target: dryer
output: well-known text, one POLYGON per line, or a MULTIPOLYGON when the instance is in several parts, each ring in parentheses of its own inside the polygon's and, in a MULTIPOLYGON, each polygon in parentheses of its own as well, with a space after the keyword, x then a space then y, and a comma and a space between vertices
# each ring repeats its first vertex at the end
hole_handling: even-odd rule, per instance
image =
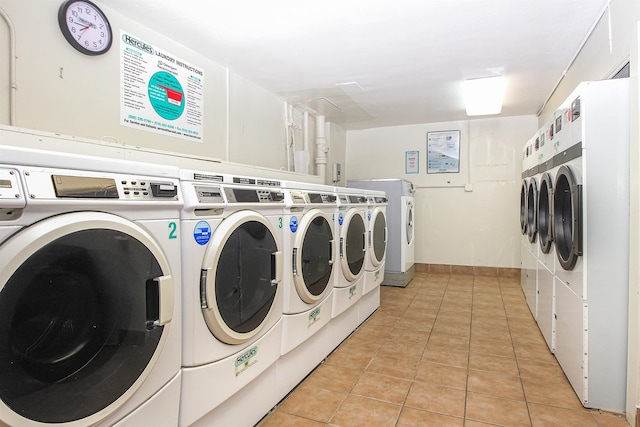
POLYGON ((625 410, 628 312, 629 227, 629 78, 581 83, 563 105, 571 108, 571 137, 569 147, 561 146, 553 164, 558 166, 554 182, 553 224, 557 261, 555 269, 556 311, 556 356, 567 377, 584 406, 621 412, 625 410))
POLYGON ((521 250, 522 264, 521 285, 529 308, 535 319, 537 313, 537 246, 535 242, 537 237, 536 220, 537 194, 537 182, 535 178, 538 170, 537 157, 536 152, 540 142, 539 133, 537 132, 527 143, 525 147, 525 157, 523 160, 523 182, 521 192, 521 228, 523 231, 522 249, 521 250))
MULTIPOLYGON (((181 170, 181 184, 185 199, 185 206, 182 212, 183 290, 184 297, 182 393, 179 425, 189 425, 196 423, 213 426, 226 416, 226 407, 234 411, 236 401, 242 398, 242 389, 263 375, 270 377, 274 364, 280 355, 282 332, 283 291, 282 286, 282 224, 284 204, 284 195, 276 182, 217 174, 207 171, 181 170)), ((254 423, 259 420, 241 418, 251 412, 237 414, 239 422, 254 423)), ((264 409, 263 414, 277 402, 264 409)))
POLYGON ((541 175, 539 186, 537 221, 538 225, 538 314, 537 320, 539 327, 551 352, 555 352, 555 278, 555 252, 553 230, 553 198, 555 177, 558 167, 554 167, 554 157, 560 146, 566 146, 570 138, 571 131, 567 113, 569 109, 560 109, 554 113, 554 118, 541 129, 546 132, 546 143, 541 149, 541 160, 539 164, 539 171, 541 175))
POLYGON ((28 426, 150 425, 173 426, 177 424, 180 392, 181 326, 181 267, 179 214, 182 202, 178 184, 178 169, 172 167, 0 146, 0 210, 3 214, 0 223, 0 424, 28 426))
POLYGON ((415 211, 415 194, 413 184, 409 181, 402 179, 375 179, 371 180, 351 180, 347 182, 348 187, 384 191, 388 200, 386 212, 388 228, 388 237, 384 279, 382 284, 390 286, 406 286, 414 276, 415 248, 415 233, 414 229, 415 211))

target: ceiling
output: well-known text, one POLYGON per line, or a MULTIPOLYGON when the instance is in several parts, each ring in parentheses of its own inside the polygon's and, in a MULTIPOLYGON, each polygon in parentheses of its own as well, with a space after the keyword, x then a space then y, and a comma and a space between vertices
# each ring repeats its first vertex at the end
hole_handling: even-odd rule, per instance
POLYGON ((340 123, 347 129, 459 120, 466 119, 461 86, 461 80, 504 74, 507 78, 507 88, 501 116, 536 114, 542 108, 610 0, 320 0, 313 2, 302 0, 233 0, 228 1, 194 0, 102 0, 122 14, 158 31, 297 106, 326 116, 327 120, 340 123))

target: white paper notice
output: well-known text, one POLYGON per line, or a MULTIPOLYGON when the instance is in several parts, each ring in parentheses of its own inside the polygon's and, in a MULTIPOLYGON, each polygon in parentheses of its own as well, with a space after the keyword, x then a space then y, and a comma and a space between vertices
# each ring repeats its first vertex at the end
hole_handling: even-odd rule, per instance
POLYGON ((460 169, 460 131, 440 131, 436 132, 427 132, 427 173, 458 173, 460 169))
POLYGON ((120 52, 121 84, 121 125, 199 142, 203 140, 203 114, 204 70, 185 62, 173 55, 164 51, 129 34, 121 31, 120 52))

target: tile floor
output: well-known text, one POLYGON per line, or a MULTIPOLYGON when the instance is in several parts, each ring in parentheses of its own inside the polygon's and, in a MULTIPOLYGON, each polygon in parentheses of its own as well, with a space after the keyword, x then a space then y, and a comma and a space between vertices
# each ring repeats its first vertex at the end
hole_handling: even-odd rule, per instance
POLYGON ((260 423, 259 427, 366 426, 559 426, 629 426, 622 416, 583 408, 545 342, 530 313, 520 286, 519 278, 418 273, 407 288, 382 287, 380 308, 260 423))

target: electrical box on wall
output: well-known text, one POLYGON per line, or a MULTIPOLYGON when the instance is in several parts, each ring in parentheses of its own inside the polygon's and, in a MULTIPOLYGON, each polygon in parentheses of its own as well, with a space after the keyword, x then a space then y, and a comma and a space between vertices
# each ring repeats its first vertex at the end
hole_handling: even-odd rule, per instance
POLYGON ((332 175, 332 182, 335 183, 339 182, 341 179, 341 164, 339 163, 335 163, 333 164, 332 175))

